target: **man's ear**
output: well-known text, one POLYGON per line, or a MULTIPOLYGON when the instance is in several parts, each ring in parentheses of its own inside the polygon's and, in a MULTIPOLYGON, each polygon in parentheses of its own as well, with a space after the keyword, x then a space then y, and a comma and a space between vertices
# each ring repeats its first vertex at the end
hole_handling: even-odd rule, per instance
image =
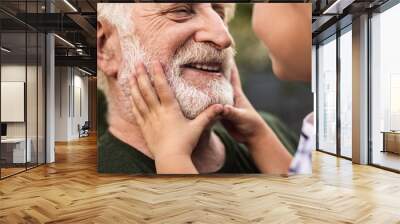
POLYGON ((118 32, 116 28, 108 22, 103 20, 102 22, 98 20, 97 23, 97 66, 102 72, 108 76, 116 77, 119 71, 119 67, 121 66, 122 58, 122 53, 120 45, 120 40, 118 32))

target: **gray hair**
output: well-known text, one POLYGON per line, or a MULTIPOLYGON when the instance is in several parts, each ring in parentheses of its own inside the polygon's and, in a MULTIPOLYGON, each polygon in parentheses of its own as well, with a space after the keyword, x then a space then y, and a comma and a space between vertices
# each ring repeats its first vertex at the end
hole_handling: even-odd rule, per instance
MULTIPOLYGON (((116 28, 120 35, 128 33, 129 30, 131 30, 133 23, 132 19, 127 18, 127 15, 130 15, 132 8, 135 5, 132 3, 127 3, 123 4, 119 3, 97 3, 97 21, 106 21, 116 28)), ((108 91, 108 85, 105 74, 99 69, 97 69, 98 83, 98 88, 104 91, 106 96, 108 91)))
POLYGON ((129 18, 132 8, 134 5, 134 3, 127 3, 123 4, 119 3, 98 3, 97 6, 97 20, 103 21, 101 20, 107 21, 117 28, 118 30, 119 31, 126 32, 130 30, 133 24, 133 20, 129 18))

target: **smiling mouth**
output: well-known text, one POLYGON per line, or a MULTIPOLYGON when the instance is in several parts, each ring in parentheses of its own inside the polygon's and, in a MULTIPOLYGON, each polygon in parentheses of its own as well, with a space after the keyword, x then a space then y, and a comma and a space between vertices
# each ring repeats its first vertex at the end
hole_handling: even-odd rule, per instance
POLYGON ((221 73, 222 71, 222 67, 221 63, 189 63, 191 64, 186 64, 181 67, 186 68, 198 70, 205 72, 214 73, 221 73))

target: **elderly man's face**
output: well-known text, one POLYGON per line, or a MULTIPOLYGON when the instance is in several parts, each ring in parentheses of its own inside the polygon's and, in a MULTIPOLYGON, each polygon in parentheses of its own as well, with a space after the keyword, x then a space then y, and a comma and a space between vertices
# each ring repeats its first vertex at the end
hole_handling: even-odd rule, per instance
POLYGON ((142 61, 148 66, 152 60, 158 60, 162 63, 171 86, 186 117, 193 118, 210 105, 216 103, 233 104, 233 94, 229 79, 233 58, 232 39, 227 28, 225 17, 226 11, 224 4, 198 3, 194 4, 180 3, 152 3, 150 4, 135 4, 131 17, 133 28, 131 35, 127 34, 130 38, 121 38, 122 53, 125 61, 125 66, 120 75, 120 83, 126 87, 125 93, 129 94, 126 84, 130 72, 135 63, 142 61), (133 50, 137 53, 132 54, 133 50))

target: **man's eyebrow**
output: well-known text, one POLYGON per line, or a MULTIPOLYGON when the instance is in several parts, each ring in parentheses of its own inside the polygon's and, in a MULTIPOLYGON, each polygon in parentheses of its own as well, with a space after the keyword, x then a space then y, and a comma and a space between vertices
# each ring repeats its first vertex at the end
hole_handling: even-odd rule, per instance
MULTIPOLYGON (((178 6, 183 4, 185 3, 152 3, 154 4, 153 8, 145 9, 145 10, 149 13, 145 15, 145 17, 157 15, 164 14, 168 12, 170 10, 177 7, 178 6)), ((140 3, 143 4, 147 4, 145 3, 140 3)))
POLYGON ((191 4, 189 3, 175 2, 177 3, 159 3, 157 8, 161 10, 161 11, 165 11, 178 6, 187 6, 191 4))

